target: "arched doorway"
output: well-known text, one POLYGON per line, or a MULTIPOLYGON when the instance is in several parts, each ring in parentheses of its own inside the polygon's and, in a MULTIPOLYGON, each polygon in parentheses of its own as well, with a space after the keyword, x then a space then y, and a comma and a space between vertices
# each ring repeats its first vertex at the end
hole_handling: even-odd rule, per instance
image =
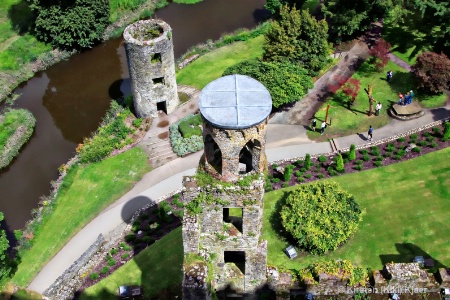
POLYGON ((204 142, 205 156, 206 162, 210 164, 221 176, 222 174, 222 153, 218 145, 212 137, 208 134, 205 138, 204 142))

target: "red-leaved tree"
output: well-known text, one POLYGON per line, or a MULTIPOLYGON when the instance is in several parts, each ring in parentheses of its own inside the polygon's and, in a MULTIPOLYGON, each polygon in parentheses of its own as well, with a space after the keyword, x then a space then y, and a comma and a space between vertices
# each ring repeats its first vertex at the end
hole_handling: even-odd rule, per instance
POLYGON ((342 89, 341 89, 344 94, 351 99, 351 104, 353 104, 357 96, 360 89, 360 82, 359 80, 354 78, 350 78, 342 87, 342 89))
POLYGON ((416 64, 412 66, 412 70, 415 78, 416 78, 418 88, 423 90, 426 92, 439 93, 446 89, 449 89, 450 85, 450 61, 448 57, 443 53, 439 54, 432 52, 423 52, 417 56, 416 64))
POLYGON ((388 55, 392 46, 391 45, 391 44, 386 41, 385 40, 380 38, 375 44, 369 51, 369 53, 372 57, 373 63, 374 61, 375 66, 378 71, 382 71, 383 69, 387 64, 389 60, 389 56, 388 55))

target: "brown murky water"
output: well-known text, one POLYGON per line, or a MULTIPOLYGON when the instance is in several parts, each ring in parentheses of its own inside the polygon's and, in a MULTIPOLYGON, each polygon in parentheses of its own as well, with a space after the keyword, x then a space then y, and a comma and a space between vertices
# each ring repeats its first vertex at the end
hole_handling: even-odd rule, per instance
MULTIPOLYGON (((115 39, 72 57, 68 61, 62 62, 39 74, 19 87, 15 92, 21 95, 14 106, 29 109, 37 120, 35 132, 20 154, 7 169, 0 172, 0 211, 4 213, 8 232, 21 228, 30 217, 31 209, 36 208, 40 197, 49 193, 50 181, 56 179, 58 175, 57 168, 75 154, 75 146, 96 129, 110 103, 110 99, 130 94, 130 83, 124 48, 120 39, 115 39)), ((189 47, 209 39, 216 39, 223 33, 232 31, 238 28, 255 26, 261 13, 265 0, 206 0, 196 5, 171 4, 156 13, 156 17, 162 19, 172 26, 176 56, 183 54, 189 47)))

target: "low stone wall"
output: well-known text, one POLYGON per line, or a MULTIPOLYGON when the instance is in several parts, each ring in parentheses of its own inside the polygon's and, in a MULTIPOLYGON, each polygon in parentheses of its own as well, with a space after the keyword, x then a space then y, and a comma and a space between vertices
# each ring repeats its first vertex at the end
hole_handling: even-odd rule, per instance
MULTIPOLYGON (((356 145, 355 148, 357 150, 369 148, 375 146, 393 141, 398 139, 398 138, 410 136, 412 134, 420 132, 429 128, 439 126, 446 122, 450 121, 450 117, 448 117, 443 119, 409 130, 400 134, 394 135, 380 140, 374 141, 360 145, 356 145)), ((312 155, 311 154, 311 158, 316 158, 320 156, 333 156, 338 153, 347 152, 350 150, 350 147, 346 147, 344 148, 339 148, 337 151, 312 155)), ((289 163, 295 162, 295 161, 304 159, 304 157, 296 157, 294 158, 289 158, 271 162, 270 164, 280 164, 288 162, 289 163)))
POLYGON ((65 271, 48 289, 44 291, 43 295, 52 299, 70 299, 73 295, 74 290, 81 286, 82 280, 80 277, 80 271, 84 270, 87 266, 93 263, 92 257, 100 250, 105 240, 102 234, 100 234, 94 244, 91 245, 80 257, 72 264, 70 268, 65 271))

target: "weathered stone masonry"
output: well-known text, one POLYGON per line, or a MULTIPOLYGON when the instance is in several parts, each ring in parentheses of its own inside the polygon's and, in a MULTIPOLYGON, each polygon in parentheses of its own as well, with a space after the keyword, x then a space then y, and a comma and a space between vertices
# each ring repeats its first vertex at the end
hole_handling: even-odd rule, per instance
POLYGON ((238 75, 231 75, 219 79, 207 85, 200 96, 199 105, 203 120, 203 135, 205 147, 205 153, 200 161, 199 170, 225 183, 205 186, 198 184, 196 177, 184 177, 182 199, 185 204, 202 199, 202 213, 194 214, 185 207, 182 229, 185 258, 184 266, 183 295, 184 299, 210 299, 211 294, 207 287, 210 284, 212 290, 223 290, 229 286, 238 293, 250 295, 257 289, 266 283, 267 241, 260 240, 262 227, 263 213, 264 175, 256 176, 267 169, 267 161, 265 153, 265 140, 267 120, 272 105, 270 95, 263 85, 249 77, 238 75), (241 184, 239 180, 246 180, 245 176, 252 176, 249 184, 241 184), (236 211, 240 211, 242 216, 236 215, 236 211), (200 255, 203 259, 195 261, 200 255))
POLYGON ((157 117, 157 103, 161 103, 162 108, 166 107, 166 112, 171 113, 177 106, 179 102, 178 98, 175 71, 175 64, 173 48, 172 31, 169 25, 161 20, 142 20, 129 25, 124 32, 124 38, 126 45, 126 50, 130 75, 132 83, 132 89, 136 114, 140 117, 157 117), (157 37, 153 37, 155 32, 161 34, 157 37))

